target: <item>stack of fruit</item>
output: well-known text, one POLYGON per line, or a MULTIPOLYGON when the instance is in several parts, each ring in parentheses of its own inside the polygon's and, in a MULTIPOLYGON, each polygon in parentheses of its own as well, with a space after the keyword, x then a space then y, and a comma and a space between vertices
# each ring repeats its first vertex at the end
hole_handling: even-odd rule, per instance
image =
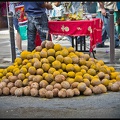
POLYGON ((20 56, 20 57, 15 59, 14 63, 8 67, 4 69, 0 69, 0 95, 31 96, 35 97, 48 98, 58 97, 62 98, 78 96, 83 95, 87 96, 105 93, 109 91, 118 92, 120 91, 120 72, 116 71, 114 67, 105 65, 104 61, 102 60, 98 60, 90 57, 89 54, 85 54, 82 52, 75 51, 73 47, 69 47, 69 48, 61 46, 60 44, 55 44, 51 41, 46 41, 41 42, 41 46, 37 46, 32 52, 27 51, 23 51, 20 56))

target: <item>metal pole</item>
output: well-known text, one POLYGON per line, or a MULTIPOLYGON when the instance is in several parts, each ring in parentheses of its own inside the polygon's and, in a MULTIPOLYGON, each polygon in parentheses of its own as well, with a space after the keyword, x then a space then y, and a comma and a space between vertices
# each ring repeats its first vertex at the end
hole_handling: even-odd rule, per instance
POLYGON ((114 13, 113 15, 114 11, 112 8, 110 11, 110 25, 109 23, 110 29, 110 63, 113 64, 115 63, 115 46, 114 33, 114 13))
POLYGON ((6 5, 7 17, 7 23, 9 27, 9 25, 8 14, 8 6, 6 1, 6 5))
POLYGON ((14 61, 16 58, 15 45, 15 38, 14 33, 13 20, 13 13, 11 12, 8 13, 9 27, 8 25, 10 36, 11 47, 12 59, 12 63, 14 63, 14 61))

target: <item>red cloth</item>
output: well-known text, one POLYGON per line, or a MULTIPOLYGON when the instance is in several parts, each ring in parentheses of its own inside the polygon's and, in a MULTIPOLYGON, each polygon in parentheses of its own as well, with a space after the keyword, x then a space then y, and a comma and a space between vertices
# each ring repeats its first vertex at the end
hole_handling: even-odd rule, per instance
POLYGON ((37 31, 35 42, 36 47, 37 46, 40 46, 41 44, 41 40, 39 35, 37 31))
POLYGON ((85 20, 69 21, 49 21, 49 33, 52 34, 62 35, 77 36, 90 36, 90 52, 92 52, 92 51, 96 46, 97 43, 101 43, 102 39, 102 27, 103 23, 101 19, 99 18, 95 18, 91 20, 85 20))

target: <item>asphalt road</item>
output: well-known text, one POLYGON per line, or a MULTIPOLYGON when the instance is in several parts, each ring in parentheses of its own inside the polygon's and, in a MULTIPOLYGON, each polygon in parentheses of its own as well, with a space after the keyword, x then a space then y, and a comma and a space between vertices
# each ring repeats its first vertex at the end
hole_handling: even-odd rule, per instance
POLYGON ((37 97, 25 96, 18 97, 14 96, 0 96, 0 118, 120 118, 120 92, 109 92, 107 93, 97 95, 85 96, 83 96, 81 95, 77 97, 67 98, 55 98, 49 99, 37 97))

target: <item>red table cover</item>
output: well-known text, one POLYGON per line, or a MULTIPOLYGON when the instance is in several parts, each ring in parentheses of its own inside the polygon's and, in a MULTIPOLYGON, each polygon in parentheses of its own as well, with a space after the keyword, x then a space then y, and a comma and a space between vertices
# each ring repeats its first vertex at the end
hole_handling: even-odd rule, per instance
POLYGON ((90 52, 92 52, 92 51, 96 46, 97 43, 101 43, 102 39, 102 27, 103 23, 101 19, 99 18, 94 18, 91 20, 85 20, 69 21, 49 21, 49 33, 52 34, 64 35, 75 36, 90 36, 90 52))

